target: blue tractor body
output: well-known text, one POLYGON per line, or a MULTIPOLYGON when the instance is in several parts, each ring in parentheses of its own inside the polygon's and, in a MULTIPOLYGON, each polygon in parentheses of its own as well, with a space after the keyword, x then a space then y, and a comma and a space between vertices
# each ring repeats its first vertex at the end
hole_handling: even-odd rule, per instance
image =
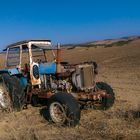
MULTIPOLYGON (((52 74, 56 74, 56 62, 52 62, 54 63, 40 63, 39 66, 39 74, 41 75, 45 75, 45 74, 49 75, 52 74)), ((4 73, 8 73, 10 75, 14 75, 18 77, 19 77, 20 80, 23 88, 26 89, 27 85, 27 79, 22 75, 21 74, 18 68, 13 68, 9 69, 6 69, 0 70, 0 74, 4 73)))
POLYGON ((39 66, 39 73, 42 74, 56 74, 56 63, 55 62, 53 63, 40 63, 39 66))

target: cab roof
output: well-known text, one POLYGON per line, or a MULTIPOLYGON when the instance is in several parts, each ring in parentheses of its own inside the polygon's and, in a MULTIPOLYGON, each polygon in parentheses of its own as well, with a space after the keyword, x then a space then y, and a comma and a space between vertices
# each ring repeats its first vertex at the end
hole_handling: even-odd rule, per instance
POLYGON ((25 41, 21 41, 14 43, 13 43, 7 46, 3 51, 5 51, 9 48, 14 48, 15 46, 27 44, 30 42, 51 42, 51 40, 23 40, 25 41))

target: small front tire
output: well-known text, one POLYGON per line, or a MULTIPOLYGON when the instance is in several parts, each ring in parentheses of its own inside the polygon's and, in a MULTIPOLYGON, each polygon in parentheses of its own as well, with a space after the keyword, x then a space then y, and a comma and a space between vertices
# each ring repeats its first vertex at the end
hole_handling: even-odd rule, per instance
POLYGON ((47 118, 48 120, 53 122, 59 125, 74 126, 75 126, 79 123, 80 119, 80 110, 79 105, 78 103, 72 95, 68 93, 57 93, 51 97, 48 102, 47 111, 47 118))
POLYGON ((110 96, 104 97, 103 96, 102 100, 100 108, 103 109, 108 109, 113 106, 115 99, 115 95, 113 90, 111 86, 104 82, 98 82, 96 83, 96 87, 98 90, 102 90, 106 91, 106 93, 110 96))

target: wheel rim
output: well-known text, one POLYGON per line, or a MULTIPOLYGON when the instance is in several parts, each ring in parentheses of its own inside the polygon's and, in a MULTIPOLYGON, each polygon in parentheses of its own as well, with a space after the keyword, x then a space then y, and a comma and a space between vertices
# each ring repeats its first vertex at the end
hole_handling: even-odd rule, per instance
POLYGON ((4 91, 3 87, 0 86, 0 108, 1 110, 5 110, 10 111, 12 107, 11 106, 11 101, 10 97, 6 91, 5 93, 5 89, 4 91))
POLYGON ((64 124, 64 123, 66 120, 66 112, 63 106, 59 103, 57 102, 55 102, 51 104, 50 107, 50 114, 52 121, 58 124, 64 124))

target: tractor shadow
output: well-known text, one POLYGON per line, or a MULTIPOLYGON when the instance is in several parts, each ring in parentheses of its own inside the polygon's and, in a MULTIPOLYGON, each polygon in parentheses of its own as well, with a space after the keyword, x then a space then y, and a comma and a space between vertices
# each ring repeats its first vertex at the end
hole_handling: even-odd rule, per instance
POLYGON ((46 106, 40 109, 40 114, 45 120, 49 121, 49 114, 47 110, 47 107, 46 106))

